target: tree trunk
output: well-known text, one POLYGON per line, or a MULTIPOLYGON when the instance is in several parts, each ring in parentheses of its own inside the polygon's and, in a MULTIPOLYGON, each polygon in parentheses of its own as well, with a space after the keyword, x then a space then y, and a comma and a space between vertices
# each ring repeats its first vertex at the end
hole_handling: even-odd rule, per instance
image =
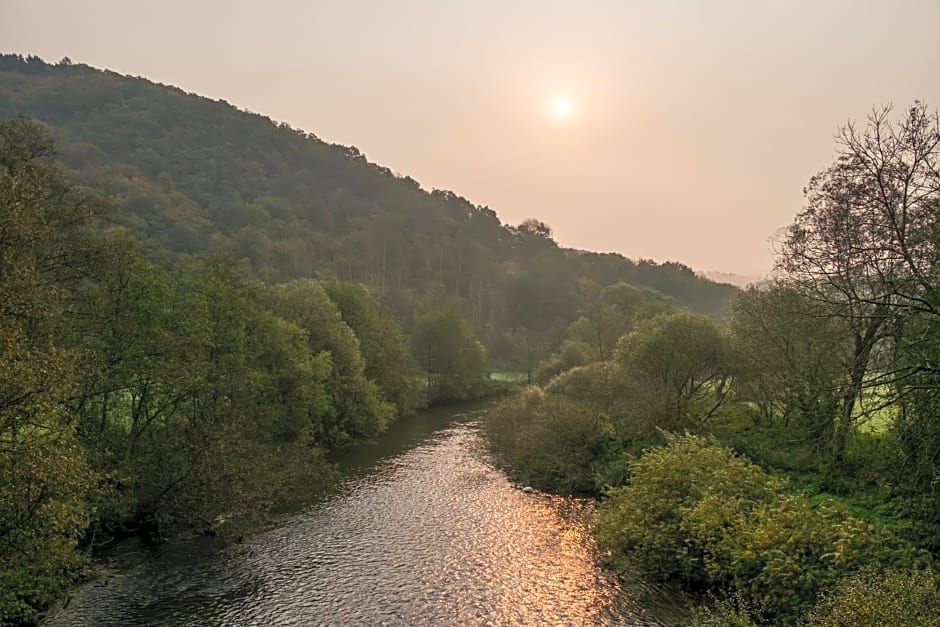
POLYGON ((880 335, 879 332, 885 320, 884 307, 879 305, 869 320, 863 334, 856 332, 853 359, 848 384, 844 391, 841 408, 833 434, 831 449, 833 459, 839 463, 844 463, 845 447, 847 436, 854 423, 854 408, 861 395, 872 351, 880 335))

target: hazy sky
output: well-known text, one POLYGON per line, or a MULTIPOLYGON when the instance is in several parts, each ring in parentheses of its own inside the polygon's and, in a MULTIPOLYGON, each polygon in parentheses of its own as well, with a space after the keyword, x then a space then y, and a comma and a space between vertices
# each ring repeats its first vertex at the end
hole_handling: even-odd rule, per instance
POLYGON ((416 179, 427 188, 446 188, 494 209, 506 223, 536 216, 549 224, 562 245, 686 263, 698 269, 762 274, 771 264, 769 237, 802 207, 802 188, 811 175, 832 161, 834 130, 850 118, 862 118, 873 105, 891 102, 902 109, 916 98, 940 107, 940 0, 870 1, 678 1, 345 0, 111 1, 0 0, 0 51, 36 54, 52 62, 62 57, 174 85, 285 121, 333 142, 358 146, 370 159, 416 179), (571 100, 571 114, 557 118, 551 103, 562 96, 571 100))

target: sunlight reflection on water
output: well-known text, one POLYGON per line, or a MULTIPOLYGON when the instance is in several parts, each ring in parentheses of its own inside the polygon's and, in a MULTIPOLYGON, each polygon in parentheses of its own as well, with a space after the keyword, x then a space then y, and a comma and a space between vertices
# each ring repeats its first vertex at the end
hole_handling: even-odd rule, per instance
POLYGON ((49 622, 53 625, 380 625, 570 625, 596 624, 667 625, 675 610, 668 601, 655 612, 643 609, 648 590, 640 585, 627 591, 596 564, 590 536, 580 519, 590 502, 538 494, 527 495, 511 487, 504 474, 493 467, 484 451, 477 422, 465 422, 437 431, 410 450, 383 461, 347 480, 338 494, 288 518, 275 529, 249 538, 245 543, 206 553, 194 543, 162 548, 158 554, 138 552, 136 559, 115 558, 99 579, 84 586, 67 608, 49 622))

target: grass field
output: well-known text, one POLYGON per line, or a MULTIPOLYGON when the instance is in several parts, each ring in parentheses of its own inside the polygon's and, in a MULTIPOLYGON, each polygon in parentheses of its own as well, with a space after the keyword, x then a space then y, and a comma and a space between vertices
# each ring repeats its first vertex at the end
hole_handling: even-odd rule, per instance
POLYGON ((887 386, 879 386, 866 389, 863 393, 862 398, 856 409, 857 427, 860 432, 869 433, 883 433, 891 426, 898 414, 898 407, 894 405, 885 405, 885 401, 889 392, 887 386))
POLYGON ((489 374, 489 378, 494 381, 516 384, 525 384, 528 379, 526 372, 502 371, 493 371, 489 374))

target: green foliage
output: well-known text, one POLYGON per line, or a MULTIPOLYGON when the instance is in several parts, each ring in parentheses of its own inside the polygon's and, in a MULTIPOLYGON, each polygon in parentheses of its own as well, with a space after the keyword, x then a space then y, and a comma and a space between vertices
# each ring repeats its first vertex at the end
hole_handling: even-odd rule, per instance
POLYGON ((731 328, 739 374, 735 382, 737 398, 757 403, 765 423, 780 422, 790 430, 819 447, 830 437, 839 405, 839 386, 850 347, 846 339, 847 330, 841 321, 825 314, 825 308, 794 287, 784 284, 775 284, 766 289, 751 288, 739 294, 732 303, 731 328))
POLYGON ((78 545, 137 530, 150 538, 195 531, 235 535, 257 523, 274 504, 288 499, 300 484, 312 491, 329 483, 333 475, 325 453, 352 440, 377 434, 395 417, 396 409, 370 377, 359 346, 365 346, 376 377, 408 407, 413 407, 414 366, 400 330, 363 289, 336 285, 336 296, 357 331, 353 331, 320 283, 309 281, 266 287, 249 281, 239 261, 224 253, 182 260, 170 271, 144 259, 126 229, 109 229, 103 239, 87 238, 80 225, 99 211, 99 204, 67 185, 49 161, 50 147, 41 127, 19 120, 0 127, 0 370, 0 623, 31 624, 86 563, 78 545))
POLYGON ((937 218, 940 207, 940 186, 937 175, 940 164, 940 116, 918 100, 895 118, 890 105, 871 111, 865 124, 849 124, 838 130, 837 159, 827 168, 812 178, 805 190, 806 202, 781 243, 778 267, 790 282, 798 286, 809 298, 823 305, 825 317, 838 320, 847 330, 843 337, 851 347, 840 385, 840 406, 829 446, 835 463, 845 462, 845 443, 859 416, 858 408, 865 388, 887 388, 892 393, 886 400, 902 407, 901 442, 911 460, 907 479, 925 487, 935 482, 940 441, 936 407, 931 400, 940 388, 937 333, 940 328, 940 291, 937 280, 940 269, 940 239, 937 235, 937 218))
MULTIPOLYGON (((724 401, 730 376, 724 336, 714 321, 688 313, 653 314, 666 301, 617 284, 608 294, 621 295, 624 307, 629 306, 631 331, 621 339, 616 361, 597 361, 597 352, 586 342, 568 339, 552 358, 543 363, 536 377, 541 381, 551 376, 544 388, 547 394, 543 409, 550 406, 551 412, 537 411, 529 415, 527 431, 517 429, 516 437, 527 442, 533 449, 558 448, 551 442, 558 436, 545 432, 552 419, 561 423, 560 429, 568 433, 571 424, 588 425, 589 436, 567 440, 569 448, 550 463, 540 455, 527 453, 507 454, 506 458, 517 472, 544 487, 564 486, 567 491, 595 492, 609 485, 621 485, 627 476, 626 456, 661 442, 660 427, 696 423, 709 415, 724 401), (562 467, 569 469, 573 476, 566 480, 558 475, 562 467), (575 440, 587 450, 579 451, 569 447, 575 440), (644 317, 640 311, 648 311, 651 317, 644 317), (595 484, 588 488, 591 475, 595 484)), ((568 333, 578 338, 582 325, 587 338, 592 325, 583 317, 568 333)))
POLYGON ((624 376, 619 363, 607 361, 574 367, 557 376, 542 391, 534 387, 529 393, 541 399, 540 403, 523 403, 517 408, 512 399, 503 402, 493 414, 489 430, 492 442, 501 442, 495 446, 514 473, 541 488, 596 495, 608 485, 622 485, 627 474, 627 455, 640 452, 645 446, 661 443, 661 436, 654 423, 638 412, 633 398, 636 391, 624 376))
POLYGON ((619 338, 631 330, 639 322, 675 308, 672 300, 659 292, 648 288, 639 288, 621 281, 601 289, 594 281, 588 278, 580 278, 579 283, 580 306, 577 311, 578 317, 566 328, 564 340, 555 352, 541 361, 535 374, 535 380, 541 384, 548 383, 552 378, 574 367, 596 362, 609 360, 619 338))
POLYGON ((728 393, 733 367, 728 341, 723 330, 715 320, 708 316, 686 312, 674 312, 643 321, 632 331, 619 340, 614 355, 636 391, 634 401, 642 406, 641 411, 659 426, 666 429, 683 428, 708 420, 725 402, 728 393))
POLYGON ((744 608, 744 604, 739 597, 733 596, 729 599, 723 599, 713 604, 694 608, 690 620, 690 627, 757 627, 759 623, 755 622, 751 616, 752 612, 744 608))
POLYGON ((557 351, 552 355, 539 363, 534 378, 536 382, 543 385, 548 383, 556 376, 576 367, 585 365, 596 361, 595 352, 588 343, 566 338, 562 343, 557 351))
MULTIPOLYGON (((902 394, 896 418, 890 427, 907 462, 905 466, 908 476, 921 486, 936 485, 940 476, 940 375, 934 365, 940 357, 940 313, 932 316, 925 315, 913 316, 906 323, 906 342, 901 354, 901 360, 913 371, 901 381, 894 384, 895 395, 902 394)), ((940 199, 936 206, 940 209, 940 199)))
MULTIPOLYGON (((811 607, 818 593, 843 576, 868 564, 890 564, 904 557, 890 535, 868 523, 853 517, 838 507, 812 507, 808 499, 801 495, 786 495, 755 509, 746 521, 711 545, 711 581, 731 580, 738 593, 770 615, 781 617, 800 615, 811 607)), ((697 522, 691 519, 690 525, 693 529, 697 522)))
MULTIPOLYGON (((638 563, 655 576, 678 579, 734 600, 696 613, 697 625, 799 624, 822 592, 862 569, 908 568, 938 554, 940 415, 940 291, 937 286, 940 145, 935 114, 918 101, 896 123, 890 119, 890 107, 872 113, 865 128, 850 125, 840 130, 838 159, 807 186, 807 203, 782 242, 777 281, 739 294, 733 304, 728 332, 714 320, 676 310, 645 321, 616 306, 634 304, 637 288, 606 281, 603 255, 586 260, 595 273, 579 277, 580 302, 563 347, 542 363, 537 378, 546 392, 507 406, 491 438, 519 474, 552 467, 570 477, 551 476, 549 486, 582 479, 591 467, 599 485, 615 486, 597 512, 596 535, 611 564, 638 563), (551 423, 550 412, 573 418, 579 411, 603 424, 602 436, 576 439, 577 448, 562 449, 558 463, 538 457, 555 438, 530 426, 551 423), (710 438, 667 436, 667 445, 633 459, 637 446, 655 443, 656 428, 709 433, 773 471, 788 474, 806 497, 710 438), (611 338, 624 331, 611 353, 611 338)), ((813 615, 814 624, 937 624, 936 584, 926 575, 909 576, 895 572, 883 581, 868 575, 842 583, 813 615)))
POLYGON ((42 602, 62 588, 80 560, 73 550, 87 525, 90 512, 85 498, 96 480, 88 465, 63 400, 75 390, 74 354, 56 343, 65 326, 68 297, 84 273, 88 258, 82 224, 99 210, 99 204, 69 188, 51 163, 51 145, 43 129, 22 120, 0 124, 0 365, 0 551, 0 577, 12 586, 0 595, 0 622, 30 621, 32 604, 42 602))
POLYGON ((418 319, 412 340, 418 363, 427 376, 428 400, 433 401, 464 399, 472 397, 482 389, 487 371, 485 349, 477 340, 472 327, 462 315, 454 310, 439 310, 424 315, 418 319))
POLYGON ((376 301, 363 285, 333 281, 324 286, 330 298, 340 311, 343 321, 356 333, 365 365, 365 376, 378 384, 386 398, 394 404, 402 415, 409 415, 424 403, 422 392, 417 381, 417 365, 399 325, 389 312, 377 306, 376 301))
POLYGON ((34 434, 28 437, 18 437, 14 448, 5 443, 0 469, 0 526, 0 581, 10 582, 11 588, 6 590, 0 585, 0 623, 6 624, 18 620, 28 623, 36 608, 45 606, 59 594, 85 563, 84 557, 74 549, 88 526, 91 512, 86 497, 92 488, 94 476, 89 471, 80 450, 74 442, 52 439, 45 435, 34 434))
POLYGON ((571 494, 590 494, 595 492, 594 466, 603 451, 603 444, 609 433, 609 426, 598 413, 583 405, 548 395, 536 387, 529 387, 512 397, 501 402, 488 412, 485 424, 490 441, 499 458, 508 465, 513 476, 520 482, 540 488, 571 494))
POLYGON ((331 410, 325 418, 323 428, 316 435, 323 442, 331 446, 346 441, 350 436, 371 437, 381 432, 394 419, 395 407, 385 400, 377 384, 367 378, 358 340, 353 330, 343 320, 340 311, 319 283, 309 280, 300 280, 267 289, 267 300, 275 313, 298 326, 307 333, 309 351, 315 354, 325 350, 330 354, 333 366, 327 382, 327 394, 330 400, 331 410))
POLYGON ((867 572, 845 580, 823 597, 810 614, 808 624, 812 627, 877 627, 889 625, 901 627, 937 627, 940 623, 940 590, 934 577, 928 570, 905 571, 895 570, 887 572, 867 572))
POLYGON ((597 362, 572 368, 554 378, 544 389, 550 394, 563 396, 568 399, 584 404, 596 412, 603 412, 609 415, 617 411, 624 402, 627 391, 621 366, 614 362, 597 362))
POLYGON ((612 563, 635 559, 653 574, 725 591, 738 601, 696 615, 700 624, 796 623, 822 589, 836 586, 810 617, 814 624, 935 624, 936 583, 922 572, 842 578, 863 566, 903 566, 921 557, 879 526, 937 552, 940 300, 937 284, 936 122, 918 102, 898 125, 877 111, 864 132, 844 128, 840 158, 808 186, 807 206, 788 233, 780 263, 786 282, 740 295, 733 307, 729 338, 715 320, 672 309, 674 304, 720 315, 736 289, 701 280, 688 267, 563 249, 539 220, 503 226, 493 211, 446 191, 425 192, 415 181, 368 162, 356 148, 332 145, 283 124, 153 83, 70 64, 47 65, 39 58, 0 54, 0 115, 32 115, 61 137, 60 156, 69 176, 114 198, 122 210, 102 218, 100 202, 77 191, 51 163, 51 145, 42 127, 19 119, 0 125, 0 542, 0 623, 30 623, 82 566, 79 539, 134 529, 154 532, 226 531, 261 514, 295 484, 329 481, 328 450, 381 432, 390 421, 418 405, 414 360, 386 302, 411 337, 432 401, 476 395, 486 383, 484 340, 498 364, 523 370, 542 384, 498 405, 486 423, 494 447, 519 478, 543 488, 582 493, 613 485, 597 516, 597 534, 612 563), (708 430, 773 469, 790 471, 813 499, 787 492, 784 483, 709 439, 686 434, 634 460, 630 455, 662 438, 656 428, 708 430), (853 428, 875 413, 885 422, 876 434, 854 433, 853 428), (81 225, 93 222, 105 239, 92 238, 81 225), (260 286, 251 279, 289 283, 260 286), (907 194, 911 180, 923 193, 907 194))
POLYGON ((674 307, 670 299, 657 291, 647 288, 639 288, 622 281, 602 289, 591 279, 582 279, 579 284, 581 305, 578 311, 579 318, 569 329, 569 336, 593 347, 595 351, 594 360, 608 360, 619 338, 631 330, 637 322, 668 311, 674 307))
POLYGON ((526 327, 520 327, 511 329, 503 335, 502 341, 495 344, 490 354, 506 369, 519 372, 523 375, 522 383, 530 384, 534 382, 541 362, 547 357, 557 344, 560 333, 559 324, 543 331, 533 330, 526 327))
POLYGON ((708 581, 705 568, 707 540, 720 536, 723 527, 739 521, 758 504, 772 501, 784 486, 782 482, 769 476, 761 469, 710 439, 692 435, 666 435, 667 446, 652 449, 632 463, 629 485, 609 490, 608 498, 599 508, 596 523, 596 535, 603 550, 611 551, 615 560, 628 555, 647 571, 661 578, 679 577, 687 580, 708 581), (708 518, 702 519, 698 535, 693 539, 688 538, 684 520, 691 514, 703 518, 707 512, 708 518))
MULTIPOLYGON (((252 277, 271 282, 320 277, 364 284, 383 293, 409 335, 417 316, 444 306, 457 308, 471 324, 496 360, 509 364, 513 356, 496 349, 506 333, 526 329, 536 345, 555 326, 567 327, 581 305, 579 278, 607 287, 622 282, 663 292, 683 305, 708 313, 721 313, 736 289, 699 278, 686 266, 562 249, 551 238, 551 229, 534 219, 514 227, 502 224, 495 212, 448 191, 425 191, 416 181, 369 162, 357 148, 325 143, 309 132, 170 87, 77 64, 48 65, 37 59, 0 54, 0 117, 24 115, 41 120, 59 136, 62 163, 78 181, 117 199, 122 209, 107 220, 131 230, 148 259, 169 267, 180 258, 223 249, 239 256, 252 277)), ((551 353, 556 337, 548 345, 540 346, 524 369, 551 353)))
POLYGON ((255 420, 272 443, 315 442, 322 419, 332 410, 327 385, 333 366, 332 354, 327 351, 310 351, 305 330, 267 310, 255 310, 248 318, 248 352, 252 369, 246 382, 251 393, 250 401, 255 420))
POLYGON ((35 625, 39 619, 39 613, 37 608, 48 606, 55 598, 49 593, 61 587, 61 581, 54 580, 50 581, 24 572, 20 570, 0 570, 0 621, 5 625, 35 625))
POLYGON ((909 563, 917 553, 904 549, 890 534, 835 507, 813 507, 805 496, 786 493, 786 484, 711 439, 689 435, 667 435, 667 446, 651 450, 631 464, 630 482, 626 487, 612 489, 597 513, 596 532, 599 544, 614 564, 628 560, 659 578, 680 578, 692 584, 711 586, 734 591, 745 604, 785 625, 795 622, 813 605, 818 593, 847 574, 867 565, 909 563))
POLYGON ((151 538, 191 531, 227 533, 258 520, 295 483, 320 484, 329 480, 328 450, 380 433, 397 415, 410 412, 424 401, 404 333, 384 305, 388 302, 421 350, 433 400, 477 395, 485 385, 486 355, 476 335, 494 345, 508 337, 502 363, 519 363, 529 371, 551 350, 579 307, 578 278, 602 277, 601 283, 673 284, 676 299, 708 309, 720 308, 733 290, 694 278, 682 267, 565 251, 552 241, 549 227, 535 221, 504 227, 493 212, 448 192, 430 192, 369 162, 354 148, 334 146, 259 116, 144 81, 71 64, 47 65, 37 58, 2 55, 0 59, 0 115, 33 114, 61 138, 60 157, 69 178, 113 198, 121 210, 104 216, 100 202, 79 192, 51 163, 51 144, 44 128, 21 119, 0 126, 0 449, 0 571, 3 581, 0 622, 31 622, 83 565, 77 544, 137 530, 151 538), (291 282, 261 287, 253 279, 291 282), (333 277, 325 287, 310 276, 333 277))

